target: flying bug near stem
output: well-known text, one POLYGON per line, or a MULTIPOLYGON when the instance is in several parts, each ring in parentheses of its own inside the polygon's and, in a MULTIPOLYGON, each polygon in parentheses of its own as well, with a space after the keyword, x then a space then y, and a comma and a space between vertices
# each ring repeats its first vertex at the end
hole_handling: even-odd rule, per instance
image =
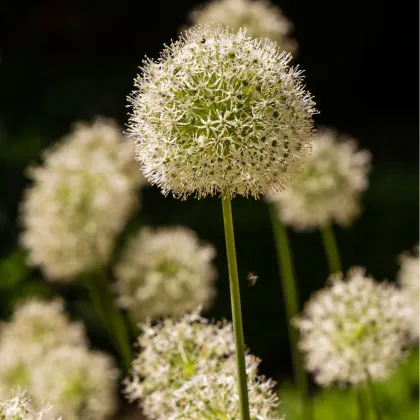
POLYGON ((257 274, 253 272, 249 272, 247 277, 248 283, 249 286, 251 287, 255 285, 259 277, 258 274, 257 274))

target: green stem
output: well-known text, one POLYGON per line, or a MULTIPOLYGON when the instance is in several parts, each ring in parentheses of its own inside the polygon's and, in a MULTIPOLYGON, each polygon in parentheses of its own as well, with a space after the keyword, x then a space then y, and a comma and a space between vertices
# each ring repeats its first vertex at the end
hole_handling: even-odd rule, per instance
POLYGON ((132 357, 131 346, 131 342, 125 321, 121 313, 115 304, 114 300, 110 294, 106 277, 106 273, 102 274, 94 274, 87 280, 87 285, 94 308, 100 317, 121 357, 126 371, 130 368, 132 357))
POLYGON ((376 420, 382 420, 382 417, 378 402, 375 393, 374 385, 370 375, 368 371, 366 371, 367 379, 367 386, 371 403, 374 410, 376 420))
POLYGON ((269 208, 270 215, 277 251, 278 264, 281 271, 281 281, 284 303, 286 311, 287 323, 292 358, 294 377, 301 394, 303 410, 303 419, 313 419, 312 409, 308 398, 309 394, 308 379, 303 367, 303 362, 298 347, 298 331, 292 326, 291 321, 298 312, 299 304, 299 299, 293 263, 293 260, 286 229, 283 223, 279 219, 277 211, 274 205, 270 203, 269 208))
POLYGON ((359 415, 359 419, 362 420, 367 420, 367 415, 366 417, 367 410, 364 398, 364 394, 362 389, 360 388, 355 388, 355 391, 357 400, 359 415))
POLYGON ((240 416, 241 420, 250 420, 249 403, 248 399, 247 380, 245 358, 245 348, 242 321, 241 306, 240 291, 236 255, 231 204, 230 198, 222 198, 224 226, 229 275, 230 284, 231 304, 236 352, 237 377, 240 406, 240 416))
POLYGON ((331 274, 342 271, 340 258, 337 245, 332 227, 328 222, 322 227, 320 229, 328 262, 331 274))

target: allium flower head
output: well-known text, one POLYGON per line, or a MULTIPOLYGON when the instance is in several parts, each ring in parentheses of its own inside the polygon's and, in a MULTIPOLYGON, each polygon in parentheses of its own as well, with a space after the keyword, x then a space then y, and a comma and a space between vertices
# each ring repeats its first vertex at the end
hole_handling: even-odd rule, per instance
POLYGON ((35 183, 27 190, 22 207, 22 221, 25 229, 22 236, 22 243, 29 251, 29 262, 34 265, 39 265, 49 278, 63 281, 86 271, 97 268, 106 262, 111 253, 116 235, 121 231, 137 202, 136 191, 142 179, 137 169, 132 144, 124 138, 116 125, 109 120, 99 119, 90 125, 85 123, 78 124, 72 132, 46 153, 43 166, 31 169, 30 175, 35 183))
POLYGON ((420 273, 419 250, 418 245, 414 250, 413 254, 405 253, 400 256, 399 259, 401 266, 398 276, 398 281, 409 306, 413 309, 413 315, 410 321, 411 330, 411 334, 414 340, 418 340, 419 336, 420 298, 420 273))
POLYGON ((35 410, 32 405, 31 400, 26 394, 25 392, 20 392, 17 396, 5 401, 0 401, 0 420, 54 420, 50 413, 51 407, 47 406, 41 409, 41 411, 35 410))
POLYGON ((302 230, 306 230, 320 227, 327 223, 335 222, 341 225, 348 225, 355 219, 360 212, 360 193, 366 189, 368 185, 367 177, 370 167, 370 153, 365 150, 358 151, 356 140, 339 135, 333 131, 324 129, 317 134, 313 144, 313 151, 302 171, 298 174, 285 191, 268 196, 269 201, 273 201, 277 205, 280 217, 284 222, 302 230))
POLYGON ((195 232, 183 227, 162 228, 155 231, 149 228, 142 229, 130 240, 115 270, 117 281, 116 285, 119 296, 118 303, 134 313, 137 319, 153 318, 159 316, 180 315, 201 305, 208 304, 214 295, 213 281, 215 277, 215 270, 211 262, 215 255, 215 249, 210 244, 201 244, 195 232))
POLYGON ((81 323, 70 323, 64 312, 62 300, 55 300, 50 302, 32 299, 22 304, 15 312, 10 322, 2 325, 0 329, 0 395, 7 394, 14 388, 19 387, 31 388, 33 366, 50 350, 60 345, 82 346, 86 344, 85 333, 81 323))
MULTIPOLYGON (((240 418, 239 403, 239 398, 237 392, 237 384, 234 375, 226 375, 212 374, 210 375, 198 375, 186 383, 174 392, 173 405, 171 414, 169 415, 168 420, 212 420, 216 419, 225 420, 236 420, 240 418)), ((275 383, 262 377, 257 377, 249 379, 248 388, 250 415, 252 420, 281 420, 285 418, 278 413, 277 408, 279 404, 277 395, 272 390, 275 383)))
MULTIPOLYGON (((226 322, 214 324, 199 316, 197 311, 183 316, 179 321, 169 318, 154 327, 147 323, 143 329, 143 333, 139 338, 139 344, 142 350, 133 363, 132 379, 126 381, 126 394, 131 401, 139 399, 146 415, 152 419, 167 420, 171 409, 173 393, 187 382, 197 375, 208 374, 232 374, 235 370, 235 348, 232 325, 226 322)), ((249 372, 255 372, 259 361, 255 358, 247 356, 247 368, 249 372)))
POLYGON ((52 413, 61 413, 66 420, 98 420, 107 418, 113 414, 116 408, 116 400, 118 372, 110 358, 102 353, 90 351, 83 347, 62 346, 51 351, 48 356, 35 366, 33 371, 35 385, 31 391, 34 399, 48 401, 53 405, 52 413))
POLYGON ((366 381, 368 373, 373 379, 385 378, 391 373, 394 367, 403 357, 408 340, 407 321, 411 314, 403 296, 397 288, 387 283, 377 283, 371 278, 365 275, 364 269, 357 267, 349 271, 345 280, 341 273, 331 276, 329 286, 315 294, 306 305, 303 314, 293 322, 301 331, 300 347, 305 355, 307 369, 313 372, 318 383, 325 386, 335 382, 342 384, 350 383, 355 384, 366 381))
POLYGON ((158 61, 147 60, 144 64, 143 73, 135 82, 137 89, 131 97, 132 111, 129 130, 136 139, 137 158, 147 179, 161 188, 164 194, 172 192, 174 196, 183 198, 194 193, 198 198, 215 194, 232 197, 238 194, 257 198, 269 189, 280 190, 293 176, 310 149, 312 130, 313 101, 302 85, 302 72, 288 66, 291 55, 280 53, 275 42, 248 38, 245 29, 233 34, 229 29, 196 27, 164 50, 158 61))
POLYGON ((214 26, 218 24, 224 27, 237 31, 241 28, 246 28, 250 36, 257 38, 268 38, 277 43, 280 49, 293 53, 297 46, 296 41, 290 38, 290 34, 293 29, 293 25, 283 14, 279 7, 275 6, 268 1, 262 0, 214 0, 193 11, 190 15, 190 20, 195 24, 200 24, 214 26))

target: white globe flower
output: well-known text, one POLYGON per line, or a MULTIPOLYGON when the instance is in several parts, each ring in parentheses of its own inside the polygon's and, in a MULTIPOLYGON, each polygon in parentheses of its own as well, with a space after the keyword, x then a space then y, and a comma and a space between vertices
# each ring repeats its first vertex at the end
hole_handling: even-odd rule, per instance
MULTIPOLYGON (((205 375, 196 375, 194 378, 187 382, 174 392, 173 404, 172 411, 167 420, 212 420, 216 419, 231 420, 236 420, 240 418, 239 405, 239 399, 237 393, 237 385, 234 375, 221 375, 217 374, 205 375)), ((248 385, 248 390, 251 420, 280 420, 284 419, 277 410, 279 403, 277 395, 273 392, 274 382, 261 377, 250 378, 248 385)))
MULTIPOLYGON (((126 393, 129 400, 139 400, 144 412, 150 419, 167 420, 172 408, 174 392, 197 375, 208 374, 235 375, 235 348, 232 325, 226 322, 212 324, 198 315, 198 311, 183 316, 179 321, 168 318, 154 326, 147 324, 143 327, 143 333, 138 340, 141 350, 139 354, 133 363, 132 378, 126 381, 126 393)), ((259 360, 252 356, 247 355, 247 370, 249 375, 255 375, 259 360)))
POLYGON ((121 231, 137 203, 137 190, 142 181, 136 166, 132 144, 124 137, 119 129, 112 121, 98 119, 93 124, 79 123, 72 132, 46 153, 43 166, 31 169, 30 175, 35 183, 27 190, 22 207, 22 219, 24 230, 21 240, 23 245, 29 252, 29 262, 34 265, 39 265, 50 280, 65 281, 87 271, 96 269, 106 263, 112 252, 116 235, 121 231))
POLYGON ((236 33, 220 28, 214 29, 196 27, 165 49, 157 61, 146 60, 141 74, 135 82, 136 90, 130 99, 132 106, 129 131, 135 137, 137 158, 146 177, 151 183, 159 186, 164 194, 171 192, 176 197, 184 198, 191 194, 200 197, 217 194, 229 199, 238 194, 257 198, 271 189, 280 190, 291 180, 309 152, 312 138, 314 103, 302 84, 302 72, 288 66, 291 55, 280 53, 275 42, 248 38, 244 29, 236 33))
POLYGON ((212 26, 220 25, 237 31, 242 28, 246 28, 250 36, 257 38, 268 38, 277 43, 280 49, 293 53, 297 50, 297 44, 295 40, 291 39, 290 34, 293 29, 293 25, 283 14, 280 8, 264 0, 214 0, 192 11, 190 15, 190 19, 193 24, 200 24, 212 26))
POLYGON ((402 254, 399 258, 401 267, 398 276, 398 282, 407 301, 407 303, 412 309, 413 315, 410 321, 410 330, 413 340, 417 341, 419 337, 420 311, 420 273, 419 250, 418 245, 412 254, 406 253, 402 254))
POLYGON ((102 353, 91 351, 83 347, 62 346, 53 350, 39 363, 33 367, 34 386, 30 391, 34 399, 38 401, 44 400, 50 402, 53 406, 52 410, 54 414, 61 413, 66 420, 96 420, 107 419, 115 412, 117 404, 117 381, 119 373, 111 359, 102 353))
POLYGON ((213 282, 216 272, 211 262, 215 255, 215 248, 208 244, 201 243, 194 232, 184 227, 173 227, 154 230, 149 228, 142 229, 130 239, 115 269, 118 303, 132 312, 136 319, 143 320, 148 317, 153 318, 160 316, 180 315, 201 305, 209 305, 215 293, 213 282))
POLYGON ((368 183, 367 177, 370 167, 370 153, 365 150, 357 151, 357 144, 355 140, 338 134, 331 130, 324 129, 317 134, 314 141, 312 153, 302 170, 284 191, 274 194, 268 195, 268 200, 275 203, 281 220, 299 230, 308 230, 321 227, 329 223, 336 223, 342 225, 348 225, 360 214, 360 193, 367 189, 368 183))
POLYGON ((372 379, 383 379, 391 374, 396 364, 404 357, 404 351, 408 343, 407 322, 412 314, 403 296, 397 288, 387 283, 377 283, 371 278, 365 276, 364 268, 356 267, 349 271, 345 280, 341 273, 331 276, 329 287, 319 291, 310 299, 301 315, 295 319, 294 324, 300 329, 301 337, 299 345, 304 354, 307 369, 314 373, 315 380, 321 385, 327 386, 335 382, 342 384, 356 384, 366 381, 369 374, 372 379))

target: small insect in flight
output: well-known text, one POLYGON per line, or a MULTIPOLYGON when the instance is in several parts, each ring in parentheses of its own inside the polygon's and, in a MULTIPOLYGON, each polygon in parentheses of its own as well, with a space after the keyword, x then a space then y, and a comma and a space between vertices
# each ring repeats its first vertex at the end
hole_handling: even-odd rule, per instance
POLYGON ((249 286, 254 286, 256 283, 259 277, 258 275, 252 272, 249 272, 247 278, 249 286))

